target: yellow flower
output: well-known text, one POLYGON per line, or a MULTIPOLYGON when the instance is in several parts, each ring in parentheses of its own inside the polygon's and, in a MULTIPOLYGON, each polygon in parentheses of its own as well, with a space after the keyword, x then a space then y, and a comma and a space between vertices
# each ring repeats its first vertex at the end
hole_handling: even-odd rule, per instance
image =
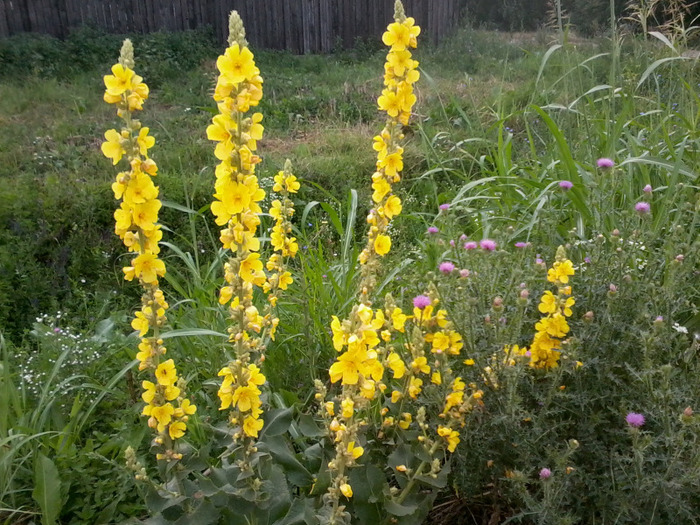
POLYGON ((387 200, 384 206, 384 212, 387 218, 391 219, 395 216, 399 215, 402 210, 402 206, 400 198, 392 194, 387 200))
POLYGON ((352 455, 353 459, 357 460, 357 459, 363 455, 364 451, 363 447, 359 446, 355 446, 355 442, 351 441, 348 445, 347 452, 352 455))
POLYGON ((139 149, 140 155, 146 156, 148 149, 154 146, 155 142, 155 138, 148 135, 149 129, 148 127, 142 127, 139 131, 137 142, 139 149))
POLYGON ((393 70, 393 74, 397 76, 403 76, 406 70, 412 67, 411 53, 405 49, 390 52, 387 56, 387 67, 389 67, 393 70))
POLYGON ((185 415, 192 415, 197 412, 197 407, 193 404, 191 403, 189 399, 183 399, 180 405, 180 409, 182 410, 185 415))
POLYGON ((144 392, 142 394, 142 398, 144 402, 148 404, 152 403, 156 393, 156 385, 149 381, 142 381, 142 387, 144 388, 144 392))
POLYGON ((399 379, 404 376, 406 369, 405 363, 400 357, 399 355, 392 351, 387 358, 387 363, 388 367, 392 370, 394 378, 399 379))
POLYGON ((158 218, 158 212, 162 205, 162 204, 157 198, 140 204, 136 204, 133 206, 131 219, 135 225, 144 230, 149 231, 155 229, 158 218))
POLYGON ((153 406, 150 410, 150 416, 156 419, 157 423, 157 431, 162 432, 166 426, 170 424, 174 412, 174 408, 169 402, 161 406, 153 406))
POLYGON ((258 437, 259 432, 262 428, 264 424, 263 420, 255 418, 249 415, 245 417, 243 424, 243 431, 247 436, 252 437, 258 437))
POLYGON ((239 386, 234 392, 232 396, 232 403, 237 405, 240 411, 245 412, 252 410, 254 408, 258 408, 261 404, 259 397, 261 393, 259 389, 254 385, 249 385, 245 386, 239 386))
POLYGON ((435 371, 432 375, 431 378, 431 382, 437 385, 441 385, 442 384, 442 380, 441 375, 439 371, 435 371))
POLYGON ((378 166, 381 170, 383 168, 388 176, 393 177, 399 172, 403 170, 403 164, 402 155, 403 149, 399 147, 399 150, 383 158, 378 161, 378 166))
POLYGON ((399 307, 395 307, 391 315, 392 323, 393 328, 398 331, 403 333, 405 323, 408 318, 402 311, 399 307))
POLYGON ((337 361, 331 365, 329 371, 331 382, 334 383, 341 379, 343 385, 357 384, 359 377, 359 370, 362 360, 362 356, 357 352, 351 352, 349 351, 339 356, 337 361))
POLYGON ((391 186, 382 175, 378 177, 373 177, 372 187, 374 190, 372 197, 373 201, 377 203, 381 202, 384 198, 391 190, 391 186))
POLYGON ((171 439, 176 439, 180 438, 184 435, 186 428, 186 424, 181 421, 177 421, 170 424, 168 429, 171 439))
POLYGON ((252 52, 245 46, 242 50, 238 43, 226 49, 224 54, 217 59, 217 67, 221 74, 220 81, 226 84, 237 84, 250 79, 257 74, 257 70, 252 52))
POLYGON ((400 392, 395 390, 392 393, 391 398, 391 402, 393 403, 397 403, 403 396, 404 395, 400 392))
POLYGON ((545 332, 551 336, 560 338, 565 336, 569 331, 569 327, 565 317, 560 314, 555 314, 552 316, 541 319, 535 326, 536 330, 541 332, 545 332))
POLYGON ((393 47, 392 50, 399 51, 406 49, 411 43, 411 28, 404 24, 396 22, 389 25, 386 32, 382 35, 382 40, 385 45, 393 47))
POLYGON ((559 282, 565 284, 569 283, 569 276, 573 276, 575 273, 572 262, 568 259, 561 262, 557 261, 553 264, 553 267, 549 269, 547 278, 549 282, 559 282))
POLYGON ((541 299, 541 301, 538 307, 539 311, 544 314, 554 314, 557 310, 557 299, 551 291, 545 291, 541 299))
POLYGON ((244 281, 252 283, 259 278, 263 268, 263 264, 260 260, 260 254, 256 253, 251 253, 241 262, 239 274, 244 281))
POLYGON ((286 271, 279 276, 279 281, 278 285, 281 290, 285 290, 287 289, 289 285, 293 283, 293 279, 290 272, 286 271))
POLYGON ((118 163, 126 152, 123 146, 123 140, 121 134, 114 129, 110 129, 104 133, 106 141, 102 143, 101 150, 106 157, 112 159, 114 166, 118 163))
MULTIPOLYGON (((134 313, 136 317, 132 320, 131 325, 133 329, 139 331, 139 336, 141 337, 147 333, 150 326, 149 321, 144 312, 138 311, 134 313)), ((150 309, 148 309, 149 313, 150 315, 150 309)))
POLYGON ((411 366, 414 372, 414 373, 418 373, 429 374, 431 370, 429 365, 427 363, 427 357, 421 356, 412 361, 411 366))
POLYGON ((136 257, 132 262, 135 275, 137 276, 143 281, 150 284, 157 283, 157 278, 165 275, 166 270, 164 262, 157 257, 155 254, 143 253, 136 257))
POLYGON ((117 97, 116 103, 119 101, 121 96, 128 90, 132 90, 132 80, 134 73, 131 69, 125 68, 122 64, 118 63, 111 67, 112 75, 106 75, 103 77, 106 88, 105 94, 112 98, 107 102, 112 103, 113 98, 117 97))
POLYGON ((174 384, 177 380, 177 373, 172 359, 171 359, 159 364, 155 372, 156 379, 158 380, 158 384, 166 386, 174 384))
POLYGON ((409 395, 412 399, 416 399, 422 390, 423 380, 416 377, 411 377, 408 391, 409 395))
POLYGON ((377 236, 374 242, 374 247, 375 251, 378 255, 383 256, 387 254, 390 250, 391 246, 391 239, 386 235, 382 235, 377 236))
POLYGON ((265 384, 266 378, 261 372, 259 368, 254 364, 250 364, 248 367, 249 374, 248 385, 257 385, 259 386, 265 384))
POLYGON ((350 398, 344 398, 341 403, 342 413, 342 418, 348 419, 352 417, 354 413, 354 401, 350 398))
POLYGON ((349 499, 353 496, 353 493, 352 488, 348 483, 344 483, 340 485, 340 490, 343 495, 344 496, 349 499))
POLYGON ((397 118, 403 106, 403 101, 400 95, 393 91, 385 89, 380 97, 378 98, 377 103, 381 111, 384 111, 391 117, 397 118))
POLYGON ((562 311, 566 317, 570 317, 572 314, 571 305, 572 307, 575 303, 575 299, 572 297, 567 297, 562 306, 562 311))
POLYGON ((441 437, 445 438, 448 444, 448 452, 454 452, 460 440, 459 436, 459 432, 443 426, 438 426, 438 433, 441 437))
POLYGON ((151 177, 141 171, 133 171, 123 193, 124 201, 131 204, 136 204, 145 202, 154 199, 158 196, 158 189, 154 184, 151 177))
POLYGON ((432 347, 431 351, 434 353, 441 353, 449 348, 450 344, 450 335, 443 332, 436 332, 433 337, 432 343, 432 347))

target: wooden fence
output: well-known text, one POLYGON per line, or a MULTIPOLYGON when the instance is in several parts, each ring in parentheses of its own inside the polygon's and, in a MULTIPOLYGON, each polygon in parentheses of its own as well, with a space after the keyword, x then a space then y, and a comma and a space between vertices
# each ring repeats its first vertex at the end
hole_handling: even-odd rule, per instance
MULTIPOLYGON (((392 19, 394 0, 0 0, 0 38, 23 32, 37 32, 63 38, 74 28, 87 24, 93 25, 111 33, 144 33, 162 30, 181 31, 207 25, 212 26, 221 42, 226 40, 228 29, 228 15, 231 10, 237 10, 243 19, 251 45, 262 48, 284 49, 297 53, 329 52, 339 43, 346 47, 352 46, 358 38, 379 38, 387 24, 392 19)), ((413 16, 424 31, 424 35, 434 42, 439 41, 454 28, 465 0, 403 0, 407 16, 413 16)))

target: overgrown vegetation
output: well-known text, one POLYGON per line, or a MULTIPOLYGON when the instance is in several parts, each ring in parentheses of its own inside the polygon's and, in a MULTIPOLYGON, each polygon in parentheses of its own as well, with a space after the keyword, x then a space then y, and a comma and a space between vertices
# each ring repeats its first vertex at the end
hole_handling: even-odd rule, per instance
MULTIPOLYGON (((700 319, 698 300, 700 201, 696 174, 700 104, 697 62, 679 57, 687 40, 633 37, 589 40, 542 33, 512 36, 465 28, 442 46, 418 51, 422 73, 414 122, 405 129, 404 178, 396 188, 405 208, 390 230, 393 244, 379 287, 403 307, 431 289, 465 341, 456 373, 483 391, 483 406, 469 414, 431 521, 438 523, 697 523, 699 468, 697 398, 700 319), (541 317, 540 298, 553 288, 546 278, 561 244, 577 270, 570 280, 575 304, 558 368, 535 370, 512 346, 529 347, 541 317)), ((151 476, 157 469, 143 420, 135 358, 138 342, 128 317, 138 303, 137 290, 122 283, 120 249, 113 233, 112 171, 98 149, 112 117, 102 99, 102 78, 118 53, 121 38, 83 30, 61 44, 45 38, 19 37, 0 42, 0 305, 3 356, 0 371, 0 514, 6 523, 117 523, 146 518, 146 507, 132 497, 137 486, 123 459, 130 445, 151 476)), ((283 469, 280 494, 309 494, 322 485, 329 446, 313 446, 323 433, 312 418, 315 378, 328 384, 328 368, 336 357, 329 328, 332 315, 349 316, 360 278, 356 264, 365 229, 361 219, 370 210, 370 177, 376 163, 371 141, 381 128, 376 111, 384 55, 366 48, 324 57, 256 51, 256 62, 265 79, 262 111, 267 135, 260 145, 259 183, 268 190, 287 156, 302 182, 293 228, 301 249, 292 269, 296 281, 281 300, 279 333, 266 354, 267 403, 283 415, 264 440, 283 469)), ((216 109, 211 99, 218 48, 207 33, 135 38, 136 59, 152 93, 143 115, 156 139, 168 277, 162 284, 170 303, 168 348, 199 410, 188 425, 185 467, 201 475, 204 462, 224 451, 228 436, 220 430, 217 371, 228 362, 220 344, 228 322, 216 298, 223 279, 218 229, 210 212, 214 159, 204 131, 216 109)), ((384 465, 376 458, 361 465, 351 482, 367 475, 367 490, 355 492, 354 519, 371 516, 375 471, 402 466, 399 454, 384 465)), ((146 503, 168 517, 166 503, 151 492, 146 503)), ((306 507, 295 509, 302 523, 308 518, 306 507)))

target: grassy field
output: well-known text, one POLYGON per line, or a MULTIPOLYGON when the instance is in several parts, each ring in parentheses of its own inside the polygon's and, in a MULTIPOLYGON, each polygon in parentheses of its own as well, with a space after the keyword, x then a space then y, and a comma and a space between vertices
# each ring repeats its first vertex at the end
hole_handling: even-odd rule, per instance
MULTIPOLYGON (((700 202, 697 177, 700 74, 695 61, 678 58, 681 48, 627 36, 593 40, 553 34, 497 33, 465 28, 439 46, 418 45, 421 77, 413 119, 405 129, 404 173, 396 189, 404 208, 391 226, 392 249, 381 269, 380 290, 408 309, 413 297, 429 292, 439 298, 465 345, 454 371, 483 391, 483 403, 469 415, 443 481, 428 488, 436 502, 430 523, 697 523, 700 421, 693 411, 698 401, 700 202), (577 270, 571 280, 575 304, 559 367, 539 371, 503 352, 512 345, 529 346, 542 311, 537 308, 559 245, 577 270), (496 250, 464 249, 465 243, 495 240, 496 250), (644 414, 644 425, 629 423, 628 413, 644 414)), ((116 172, 100 151, 104 131, 116 125, 113 109, 103 102, 103 79, 119 54, 120 38, 82 29, 62 44, 34 36, 0 42, 0 391, 0 517, 6 523, 120 523, 156 515, 170 523, 163 493, 148 491, 124 465, 124 451, 131 445, 154 480, 159 469, 149 449, 153 435, 141 416, 140 376, 134 365, 139 341, 129 323, 139 303, 138 286, 122 280, 123 248, 114 233, 115 199, 109 187, 116 172)), ((356 259, 364 244, 376 158, 371 141, 385 123, 377 111, 385 52, 373 43, 358 43, 355 49, 326 56, 301 56, 253 50, 264 81, 260 184, 267 191, 288 157, 302 185, 295 197, 294 231, 301 249, 291 268, 295 281, 281 301, 279 335, 269 346, 265 366, 267 406, 296 413, 284 450, 272 454, 285 468, 281 483, 313 514, 321 499, 313 487, 323 474, 324 442, 317 459, 302 431, 314 412, 314 379, 328 383, 328 369, 336 357, 329 328, 332 314, 344 319, 351 313, 360 280, 356 259)), ((217 109, 212 96, 219 50, 205 32, 135 38, 136 68, 152 90, 140 118, 157 141, 151 153, 158 162, 167 273, 163 286, 170 305, 168 347, 199 410, 189 426, 186 449, 192 492, 209 490, 201 473, 220 466, 227 447, 217 400, 217 371, 229 361, 219 337, 229 323, 216 298, 224 276, 218 229, 210 212, 216 159, 205 131, 217 109)), ((360 504, 378 495, 357 493, 349 509, 358 524, 374 515, 360 504)), ((399 523, 418 523, 426 517, 408 506, 390 511, 399 523)), ((188 500, 187 512, 223 505, 208 493, 188 500)), ((356 470, 369 479, 383 460, 379 454, 356 470)))

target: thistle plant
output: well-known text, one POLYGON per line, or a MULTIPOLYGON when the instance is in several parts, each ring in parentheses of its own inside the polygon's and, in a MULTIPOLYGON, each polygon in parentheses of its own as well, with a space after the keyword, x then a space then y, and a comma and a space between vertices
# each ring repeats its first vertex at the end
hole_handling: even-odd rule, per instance
POLYGON ((159 433, 153 442, 160 448, 156 458, 171 461, 182 459, 182 454, 176 451, 175 441, 184 436, 189 416, 196 412, 196 408, 184 395, 184 380, 178 378, 174 360, 162 360, 167 351, 160 334, 167 321, 165 312, 169 308, 157 279, 166 273, 165 263, 158 257, 160 250, 158 243, 163 235, 157 216, 162 203, 158 200, 159 189, 152 180, 157 174, 157 165, 147 154, 156 141, 133 115, 135 111, 139 111, 148 97, 149 89, 140 76, 135 74, 132 42, 127 39, 122 46, 119 62, 112 67, 112 74, 104 77, 105 86, 104 101, 117 107, 117 115, 124 121, 121 130, 110 129, 105 134, 106 141, 102 145, 102 151, 116 166, 125 156, 128 163, 128 169, 118 173, 112 187, 116 199, 122 201, 115 213, 115 232, 134 256, 129 265, 123 268, 125 280, 137 279, 144 290, 141 310, 136 312, 131 324, 141 338, 137 357, 140 370, 152 370, 155 381, 143 381, 144 415, 149 416, 148 425, 159 433))

